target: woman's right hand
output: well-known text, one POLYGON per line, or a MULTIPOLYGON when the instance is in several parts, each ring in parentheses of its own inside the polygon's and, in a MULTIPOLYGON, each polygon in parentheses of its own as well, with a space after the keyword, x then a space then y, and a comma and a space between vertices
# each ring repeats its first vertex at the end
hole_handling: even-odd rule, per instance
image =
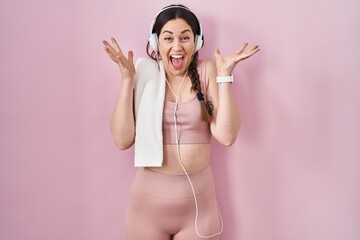
POLYGON ((128 52, 128 57, 126 58, 122 52, 116 40, 112 37, 111 39, 113 46, 105 40, 102 41, 104 45, 104 48, 107 53, 112 60, 116 63, 117 63, 120 69, 121 73, 122 79, 126 79, 133 80, 135 75, 135 69, 133 61, 133 52, 131 51, 128 52))

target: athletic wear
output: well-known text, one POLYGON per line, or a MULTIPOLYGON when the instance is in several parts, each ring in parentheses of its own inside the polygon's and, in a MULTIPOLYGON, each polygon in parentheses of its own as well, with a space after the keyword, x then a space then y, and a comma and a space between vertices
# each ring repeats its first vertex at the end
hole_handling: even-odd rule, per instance
MULTIPOLYGON (((210 128, 208 123, 202 120, 201 104, 197 97, 194 91, 194 96, 191 100, 184 102, 178 104, 178 108, 176 112, 176 116, 179 142, 180 144, 203 143, 211 143, 211 135, 210 128)), ((175 102, 165 101, 164 105, 163 116, 163 144, 176 144, 174 120, 174 109, 176 105, 175 102)), ((198 65, 198 70, 201 86, 202 92, 206 97, 206 71, 205 67, 206 65, 206 61, 201 61, 198 65)))
MULTIPOLYGON (((197 240, 204 239, 197 235, 195 227, 196 211, 196 206, 191 186, 185 173, 176 175, 167 174, 141 167, 138 170, 133 183, 126 218, 126 240, 197 240)), ((198 172, 189 174, 189 176, 194 187, 198 209, 197 229, 199 234, 207 236, 219 233, 221 226, 215 195, 212 172, 209 164, 208 166, 198 172)), ((211 139, 211 134, 209 124, 201 119, 201 108, 200 103, 194 94, 194 98, 186 102, 178 104, 177 115, 177 125, 179 140, 180 144, 188 143, 192 144, 199 143, 210 143, 211 139)), ((165 101, 163 108, 163 119, 162 140, 163 144, 175 144, 174 122, 173 118, 175 103, 165 101)), ((206 61, 199 61, 198 70, 203 93, 206 98, 206 61)), ((140 153, 142 157, 138 159, 138 166, 148 166, 147 162, 153 162, 155 154, 150 154, 149 158, 146 158, 146 151, 150 150, 146 148, 141 148, 143 152, 140 153)), ((147 137, 152 131, 143 133, 140 142, 144 147, 151 138, 147 137)), ((156 92, 146 91, 148 85, 144 85, 142 96, 156 92)), ((143 106, 146 108, 146 103, 151 110, 151 102, 145 102, 143 106)), ((207 239, 214 240, 219 240, 218 235, 207 239)), ((177 162, 180 161, 176 158, 167 160, 177 162)), ((146 127, 154 127, 158 124, 151 124, 146 127)), ((143 116, 145 122, 147 116, 143 116)), ((143 97, 140 102, 145 101, 143 97)), ((151 81, 149 83, 155 83, 151 81)))
MULTIPOLYGON (((204 239, 197 236, 195 229, 195 209, 194 198, 186 175, 174 175, 162 173, 146 168, 139 168, 136 175, 132 186, 128 210, 126 220, 126 240, 138 240, 142 239, 151 240, 197 240, 204 239)), ((199 233, 203 235, 210 235, 220 231, 220 221, 215 196, 212 172, 209 164, 207 167, 198 172, 189 174, 195 190, 199 208, 198 227, 199 233)), ((208 239, 213 240, 220 239, 216 236, 208 239)))

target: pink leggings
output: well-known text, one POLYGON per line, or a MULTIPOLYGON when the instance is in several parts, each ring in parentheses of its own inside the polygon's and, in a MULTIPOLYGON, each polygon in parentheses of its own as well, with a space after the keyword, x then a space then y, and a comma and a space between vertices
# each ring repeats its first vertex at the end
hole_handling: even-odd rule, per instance
MULTIPOLYGON (((126 240, 139 240, 143 239, 150 240, 198 240, 203 239, 196 234, 195 227, 195 204, 189 181, 185 175, 174 175, 166 174, 154 171, 147 168, 139 168, 135 177, 132 188, 130 198, 126 219, 126 240)), ((219 216, 216 204, 212 173, 210 165, 198 172, 189 174, 194 187, 198 203, 199 210, 198 223, 198 230, 201 235, 211 235, 220 231, 220 225, 219 216)), ((220 239, 216 236, 208 239, 213 240, 220 239)))

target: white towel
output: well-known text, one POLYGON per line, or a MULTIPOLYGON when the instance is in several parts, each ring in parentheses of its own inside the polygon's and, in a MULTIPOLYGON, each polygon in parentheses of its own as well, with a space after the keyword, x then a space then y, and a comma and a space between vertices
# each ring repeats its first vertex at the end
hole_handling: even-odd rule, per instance
POLYGON ((139 58, 136 62, 135 66, 136 70, 135 82, 135 112, 136 124, 135 147, 135 159, 134 163, 135 167, 161 167, 163 162, 163 138, 162 131, 163 109, 165 94, 165 74, 162 61, 157 62, 148 58, 139 58))

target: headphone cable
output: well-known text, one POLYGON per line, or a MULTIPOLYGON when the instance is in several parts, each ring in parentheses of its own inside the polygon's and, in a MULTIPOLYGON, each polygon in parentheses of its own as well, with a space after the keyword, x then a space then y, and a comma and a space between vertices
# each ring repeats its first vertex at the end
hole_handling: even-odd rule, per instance
POLYGON ((199 233, 198 226, 198 221, 199 213, 198 204, 194 187, 189 175, 181 159, 180 151, 179 136, 178 138, 177 121, 176 112, 178 108, 178 96, 179 92, 182 87, 184 80, 187 75, 188 69, 187 70, 176 93, 175 92, 172 88, 166 77, 165 78, 170 90, 174 94, 175 98, 174 116, 175 137, 176 142, 178 159, 181 166, 190 184, 195 204, 195 230, 198 236, 202 238, 210 238, 219 235, 223 232, 223 220, 222 218, 220 209, 216 200, 216 204, 217 208, 221 225, 220 230, 219 232, 211 235, 203 235, 199 233))

